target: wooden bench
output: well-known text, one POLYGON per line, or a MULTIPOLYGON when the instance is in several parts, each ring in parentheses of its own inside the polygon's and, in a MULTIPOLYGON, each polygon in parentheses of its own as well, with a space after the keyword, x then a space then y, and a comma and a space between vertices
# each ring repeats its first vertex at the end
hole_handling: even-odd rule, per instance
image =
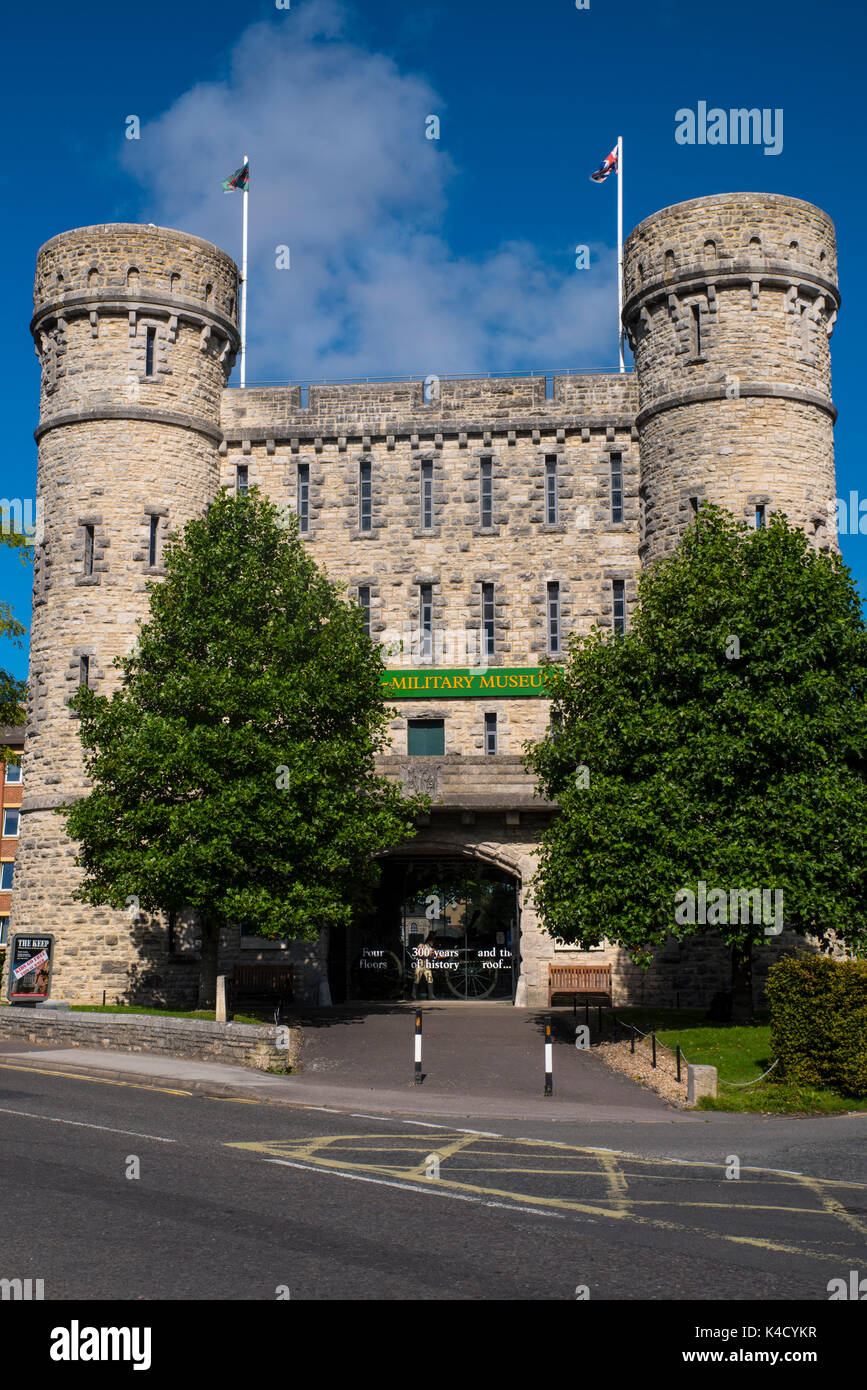
POLYGON ((548 998, 549 1008, 553 1003, 554 995, 565 994, 573 996, 573 1000, 579 995, 586 997, 595 996, 604 996, 610 1005, 612 1001, 611 994, 611 966, 602 964, 581 964, 559 965, 550 964, 548 978, 548 998))
POLYGON ((234 964, 232 975, 232 986, 235 997, 239 995, 278 997, 290 1002, 293 997, 293 965, 256 962, 248 964, 234 964))

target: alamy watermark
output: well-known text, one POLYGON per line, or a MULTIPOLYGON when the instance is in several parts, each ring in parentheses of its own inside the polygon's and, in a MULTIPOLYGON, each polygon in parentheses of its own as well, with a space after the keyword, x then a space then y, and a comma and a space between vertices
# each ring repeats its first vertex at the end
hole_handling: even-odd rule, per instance
POLYGON ((783 148, 783 108, 740 108, 727 110, 720 108, 708 109, 706 101, 698 101, 697 110, 682 107, 675 112, 675 141, 682 145, 733 145, 764 144, 764 155, 779 155, 783 148))
POLYGON ((44 504, 41 498, 34 499, 30 498, 0 498, 0 529, 4 535, 14 534, 23 536, 28 544, 42 544, 44 537, 44 504))
POLYGON ((481 673, 486 673, 489 668, 487 633, 471 626, 450 628, 422 629, 406 619, 401 630, 387 629, 381 634, 380 647, 382 659, 387 665, 418 667, 441 666, 470 667, 481 673))
POLYGON ((675 894, 675 922, 679 925, 695 925, 749 924, 764 925, 764 935, 778 936, 783 931, 783 889, 737 888, 729 890, 720 887, 708 890, 706 882, 700 879, 697 893, 684 887, 675 894))

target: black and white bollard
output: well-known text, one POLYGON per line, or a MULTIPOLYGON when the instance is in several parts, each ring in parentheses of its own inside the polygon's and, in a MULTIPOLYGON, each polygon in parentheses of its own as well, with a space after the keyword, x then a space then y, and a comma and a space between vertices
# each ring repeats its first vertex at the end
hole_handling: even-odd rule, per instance
POLYGON ((545 1026, 545 1075, 544 1096, 547 1097, 553 1095, 553 1060, 551 1026, 551 1020, 548 1016, 545 1026))
POLYGON ((422 1084, 422 1015, 420 1010, 417 1010, 415 1016, 414 1061, 414 1084, 422 1084))

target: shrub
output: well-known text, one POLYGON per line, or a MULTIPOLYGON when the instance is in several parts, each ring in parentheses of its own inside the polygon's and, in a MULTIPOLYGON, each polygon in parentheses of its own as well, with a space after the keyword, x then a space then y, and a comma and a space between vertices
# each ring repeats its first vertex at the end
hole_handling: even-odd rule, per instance
POLYGON ((867 1096, 867 961, 836 961, 827 957, 802 955, 788 958, 769 969, 766 988, 771 1014, 771 1043, 774 1055, 780 1058, 781 1071, 787 1078, 803 1084, 827 1086, 843 1094, 859 1097, 867 1096))

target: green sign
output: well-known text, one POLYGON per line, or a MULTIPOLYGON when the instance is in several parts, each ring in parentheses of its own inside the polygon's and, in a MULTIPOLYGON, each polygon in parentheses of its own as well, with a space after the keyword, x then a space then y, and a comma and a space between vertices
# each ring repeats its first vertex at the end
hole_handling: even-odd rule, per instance
POLYGON ((460 669, 432 670, 423 668, 388 670, 381 677, 384 694, 391 699, 518 698, 536 698, 548 695, 546 669, 539 666, 516 668, 460 669))

